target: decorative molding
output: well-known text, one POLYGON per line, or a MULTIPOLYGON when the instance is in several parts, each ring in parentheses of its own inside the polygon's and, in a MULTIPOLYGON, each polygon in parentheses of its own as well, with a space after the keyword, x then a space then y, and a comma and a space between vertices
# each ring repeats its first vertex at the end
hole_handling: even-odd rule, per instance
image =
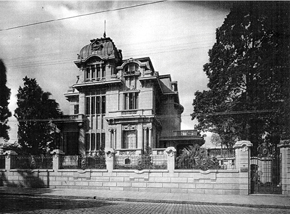
POLYGON ((112 148, 105 148, 105 153, 108 158, 114 157, 112 156, 116 153, 114 149, 112 148))
POLYGON ((168 147, 165 149, 165 153, 166 152, 168 156, 172 157, 174 154, 175 152, 176 154, 176 150, 175 147, 168 147))
POLYGON ((290 139, 283 139, 285 140, 280 140, 280 143, 278 145, 279 148, 283 148, 290 147, 290 139))
POLYGON ((237 149, 238 148, 248 147, 252 147, 254 145, 249 141, 244 140, 240 141, 237 141, 233 147, 233 148, 237 149))

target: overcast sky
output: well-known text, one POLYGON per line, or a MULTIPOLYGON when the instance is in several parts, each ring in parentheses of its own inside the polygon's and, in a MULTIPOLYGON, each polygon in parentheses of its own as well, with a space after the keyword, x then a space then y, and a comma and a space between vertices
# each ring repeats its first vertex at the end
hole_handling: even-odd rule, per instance
MULTIPOLYGON (((215 41, 215 29, 220 27, 229 11, 230 3, 211 2, 177 1, 168 1, 137 6, 149 2, 131 1, 5 1, 0 1, 0 57, 4 62, 7 68, 8 87, 11 88, 10 110, 14 113, 16 107, 16 96, 18 88, 24 84, 22 79, 26 76, 35 78, 44 91, 49 91, 60 105, 61 110, 68 115, 68 103, 63 95, 67 90, 69 86, 75 83, 78 70, 73 61, 77 59, 77 55, 82 47, 90 43, 90 39, 102 37, 104 32, 104 20, 106 20, 106 36, 112 38, 117 48, 122 50, 123 58, 150 57, 154 67, 161 74, 171 74, 173 80, 178 82, 180 101, 185 110, 182 116, 182 129, 193 129, 195 124, 191 119, 190 115, 194 109, 192 105, 195 91, 207 89, 208 80, 203 70, 203 66, 208 60, 208 51, 213 45, 215 41), (64 17, 79 16, 74 18, 59 20, 64 17), (28 24, 44 22, 45 23, 33 25, 28 24), (95 13, 90 15, 78 16, 90 13, 95 13)), ((16 118, 10 118, 11 129, 10 134, 11 141, 16 140, 15 128, 16 118)))

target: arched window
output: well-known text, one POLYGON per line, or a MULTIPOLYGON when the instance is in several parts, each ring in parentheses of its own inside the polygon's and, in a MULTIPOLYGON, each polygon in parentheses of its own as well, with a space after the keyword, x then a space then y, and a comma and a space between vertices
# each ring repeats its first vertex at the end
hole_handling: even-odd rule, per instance
POLYGON ((134 74, 137 70, 138 72, 139 65, 135 63, 130 63, 126 65, 124 71, 125 69, 125 73, 128 74, 134 74))

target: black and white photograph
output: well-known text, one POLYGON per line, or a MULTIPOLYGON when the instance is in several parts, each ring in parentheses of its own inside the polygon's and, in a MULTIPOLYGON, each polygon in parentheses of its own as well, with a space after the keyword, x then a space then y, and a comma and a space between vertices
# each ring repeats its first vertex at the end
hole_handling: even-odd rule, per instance
POLYGON ((290 1, 224 1, 164 0, 132 1, 52 0, 0 0, 0 213, 105 213, 135 214, 142 213, 220 213, 287 214, 290 209, 290 1))

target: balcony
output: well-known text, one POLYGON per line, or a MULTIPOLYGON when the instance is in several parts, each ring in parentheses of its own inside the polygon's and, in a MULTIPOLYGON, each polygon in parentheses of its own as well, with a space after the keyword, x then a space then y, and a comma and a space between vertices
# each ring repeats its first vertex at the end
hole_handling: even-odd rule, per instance
POLYGON ((52 120, 56 123, 80 123, 84 122, 85 118, 85 115, 81 114, 76 114, 78 115, 64 115, 60 118, 52 120))
POLYGON ((88 87, 92 87, 104 85, 122 84, 123 84, 121 79, 120 79, 114 75, 115 76, 111 76, 111 79, 107 79, 103 78, 95 79, 94 80, 88 79, 83 82, 74 84, 73 87, 77 89, 79 88, 88 87))
POLYGON ((132 109, 128 110, 123 110, 113 111, 109 112, 109 115, 107 116, 112 117, 129 116, 129 115, 136 116, 152 116, 153 114, 153 110, 151 109, 132 109))
POLYGON ((173 131, 173 136, 198 136, 197 130, 180 130, 178 131, 173 131))

